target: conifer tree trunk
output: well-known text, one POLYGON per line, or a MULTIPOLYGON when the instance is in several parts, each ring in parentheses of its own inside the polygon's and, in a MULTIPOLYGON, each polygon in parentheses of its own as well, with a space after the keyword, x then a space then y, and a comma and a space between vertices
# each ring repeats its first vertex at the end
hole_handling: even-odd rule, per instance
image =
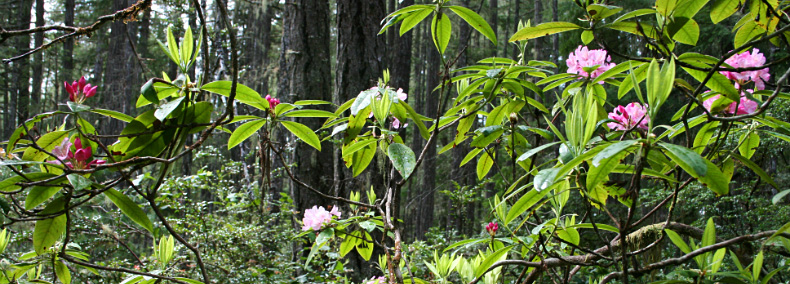
MULTIPOLYGON (((79 79, 79 75, 77 78, 73 78, 73 71, 74 67, 73 58, 74 38, 70 37, 65 40, 63 45, 62 64, 63 67, 61 77, 64 81, 71 82, 79 79)), ((75 0, 64 0, 64 24, 67 26, 74 26, 75 0)), ((68 94, 64 87, 60 98, 55 101, 68 100, 68 94)), ((115 2, 119 0, 114 0, 115 2)))
MULTIPOLYGON (((284 5, 283 32, 280 60, 278 98, 284 102, 292 102, 304 99, 331 100, 331 85, 329 40, 329 1, 287 0, 284 5)), ((328 193, 332 183, 331 179, 332 171, 327 165, 332 162, 331 144, 327 142, 322 144, 323 151, 317 151, 305 143, 299 143, 294 151, 293 160, 299 166, 292 169, 297 178, 317 189, 328 193)), ((291 185, 291 192, 297 210, 302 211, 315 205, 328 206, 331 202, 301 186, 291 185)), ((312 129, 318 129, 324 121, 319 119, 299 120, 312 129)))
MULTIPOLYGON (((29 114, 28 111, 30 97, 30 93, 29 89, 30 85, 30 58, 26 57, 18 60, 13 63, 15 73, 14 77, 14 81, 16 92, 16 110, 17 122, 22 122, 26 120, 29 114)), ((26 29, 30 28, 31 18, 31 12, 33 0, 17 0, 16 5, 17 27, 20 29, 26 29)), ((16 51, 20 53, 30 51, 31 36, 28 34, 15 37, 16 45, 16 51)))
MULTIPOLYGON (((32 102, 30 111, 34 113, 38 112, 38 107, 40 103, 41 91, 43 79, 43 52, 39 52, 34 55, 33 62, 33 83, 31 96, 32 102)), ((44 16, 45 12, 44 5, 44 0, 36 0, 36 17, 35 26, 43 26, 45 22, 44 16)), ((34 34, 34 44, 36 47, 42 45, 44 36, 42 31, 34 34)))

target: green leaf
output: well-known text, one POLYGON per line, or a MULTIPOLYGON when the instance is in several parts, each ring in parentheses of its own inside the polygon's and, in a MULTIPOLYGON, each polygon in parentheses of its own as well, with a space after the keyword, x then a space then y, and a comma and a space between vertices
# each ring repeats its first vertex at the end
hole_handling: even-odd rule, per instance
POLYGON ((90 187, 92 183, 90 180, 78 174, 68 174, 67 178, 70 184, 71 184, 75 191, 77 191, 90 187))
POLYGON ((605 148, 595 156, 592 160, 592 166, 597 167, 599 166, 602 160, 606 159, 615 155, 629 148, 638 142, 638 140, 628 140, 614 143, 605 148))
POLYGON ((780 188, 775 182, 770 175, 763 170, 760 166, 743 156, 731 152, 731 156, 737 159, 746 166, 750 168, 754 172, 764 181, 776 188, 780 188))
POLYGON ((584 30, 581 34, 581 39, 583 44, 586 45, 590 43, 594 39, 594 35, 592 31, 590 30, 584 30))
POLYGON ((551 22, 540 24, 534 27, 526 27, 516 32, 509 40, 509 42, 532 39, 567 31, 581 29, 582 27, 572 23, 566 22, 551 22))
POLYGON ((284 116, 287 117, 306 117, 327 118, 334 118, 338 117, 338 116, 331 112, 320 110, 307 109, 305 110, 297 110, 285 113, 284 116))
MULTIPOLYGON (((33 234, 33 243, 34 249, 38 255, 44 254, 44 252, 55 244, 65 232, 67 218, 65 214, 61 214, 51 218, 36 221, 36 222, 33 234)), ((40 215, 47 215, 56 213, 64 210, 66 205, 63 198, 58 198, 47 205, 40 215)))
POLYGON ((734 47, 737 48, 764 34, 767 31, 761 27, 754 21, 747 21, 736 33, 734 39, 734 47))
POLYGON ((91 112, 95 113, 112 118, 113 118, 126 122, 130 122, 135 119, 134 118, 130 116, 123 113, 118 112, 110 110, 102 109, 92 109, 91 112))
POLYGON ((141 88, 141 94, 142 94, 144 98, 153 103, 157 103, 160 101, 159 100, 156 89, 154 87, 154 78, 152 78, 144 84, 141 88))
POLYGON ((205 283, 197 280, 195 280, 191 279, 182 277, 175 277, 175 279, 186 282, 192 284, 203 284, 205 283))
POLYGON ((481 16, 470 9, 460 6, 446 6, 446 8, 449 8, 469 24, 470 26, 474 28, 491 41, 495 45, 497 45, 497 41, 496 34, 490 26, 481 16))
POLYGON ((627 21, 620 22, 614 23, 608 26, 609 28, 621 31, 626 32, 640 36, 646 36, 654 39, 658 37, 658 33, 653 26, 644 23, 640 23, 627 21))
POLYGON ((619 231, 616 227, 609 225, 600 223, 596 223, 594 228, 592 223, 582 223, 581 224, 577 224, 567 227, 568 228, 576 228, 593 229, 596 227, 600 230, 611 231, 609 232, 619 233, 619 231))
POLYGON ((355 142, 351 143, 342 149, 342 157, 344 158, 350 155, 352 155, 358 151, 368 147, 368 146, 377 142, 379 140, 371 138, 367 138, 369 139, 365 139, 355 142))
MULTIPOLYGON (((69 131, 52 131, 54 132, 47 133, 38 138, 35 142, 39 147, 48 152, 51 152, 53 149, 61 144, 65 138, 69 136, 69 131)), ((32 147, 28 147, 24 152, 22 156, 22 160, 29 161, 43 161, 49 159, 56 159, 43 151, 40 151, 32 147)))
POLYGON ((55 272, 58 280, 62 283, 65 284, 70 284, 71 282, 71 276, 70 272, 68 268, 63 262, 63 260, 55 260, 54 263, 55 272))
POLYGON ((575 245, 579 245, 580 240, 580 236, 577 230, 573 228, 565 228, 565 229, 557 231, 557 235, 559 238, 575 245))
MULTIPOLYGON (((705 86, 709 88, 715 92, 718 92, 723 94, 732 100, 738 100, 739 97, 740 99, 740 95, 728 78, 716 72, 713 75, 705 86)), ((705 71, 701 71, 683 67, 683 69, 698 81, 702 82, 707 74, 705 71)))
POLYGON ((451 37, 452 25, 450 21, 448 16, 437 12, 432 21, 431 30, 431 34, 435 45, 441 54, 445 54, 444 53, 451 37))
POLYGON ((387 147, 387 153, 395 168, 403 177, 404 179, 408 179, 416 166, 416 160, 414 152, 407 146, 403 144, 399 143, 394 143, 387 147))
POLYGON ((656 0, 655 5, 655 9, 661 14, 665 16, 669 16, 672 11, 674 11, 675 8, 677 4, 678 0, 656 0))
POLYGON ((357 243, 356 248, 361 257, 367 261, 369 261, 372 255, 373 250, 374 246, 373 242, 368 241, 368 240, 372 240, 371 236, 366 232, 362 232, 364 233, 364 239, 362 239, 357 243))
POLYGON ((553 185, 557 176, 561 169, 562 168, 550 168, 539 171, 535 176, 534 181, 534 186, 536 190, 542 191, 548 188, 553 185))
POLYGON ((27 196, 25 202, 25 209, 30 210, 41 204, 47 200, 61 190, 61 187, 39 186, 32 187, 27 196))
POLYGON ((598 160, 598 163, 595 162, 598 157, 607 150, 606 149, 598 154, 593 160, 593 166, 591 166, 587 175, 586 184, 588 192, 594 190, 600 183, 604 182, 609 179, 608 176, 621 162, 630 152, 625 151, 621 151, 614 154, 602 160, 598 160))
MULTIPOLYGON (((269 106, 268 102, 260 96, 260 94, 254 90, 242 84, 236 84, 236 95, 235 99, 243 103, 262 110, 268 110, 269 106)), ((229 97, 232 83, 231 81, 216 81, 203 85, 200 89, 207 91, 229 97)))
POLYGON ((507 257, 507 253, 515 246, 512 245, 510 246, 504 247, 494 252, 486 257, 480 264, 477 268, 475 272, 475 277, 479 278, 480 277, 485 274, 485 273, 492 265, 498 261, 507 257))
POLYGON ((675 18, 675 20, 669 27, 673 39, 681 43, 689 45, 696 45, 700 35, 700 28, 698 23, 692 19, 684 18, 675 18))
POLYGON ((21 176, 15 175, 0 182, 0 192, 12 192, 20 189, 22 187, 15 183, 24 183, 43 180, 51 178, 57 176, 57 175, 51 173, 43 172, 35 172, 33 173, 25 174, 25 176, 21 176))
POLYGON ((752 275, 754 280, 760 279, 760 274, 762 269, 764 257, 763 251, 761 249, 760 251, 756 257, 755 257, 752 268, 752 275))
POLYGON ((355 248, 356 244, 361 240, 361 231, 354 231, 346 236, 343 242, 341 243, 339 252, 341 257, 345 257, 346 254, 355 248))
POLYGON ((785 189, 787 190, 784 190, 775 195, 772 199, 772 204, 776 204, 780 202, 782 198, 783 198, 787 195, 790 194, 790 189, 785 189))
POLYGON ((320 139, 318 137, 311 129, 304 125, 296 122, 290 121, 281 121, 279 122, 292 133, 299 138, 309 145, 320 151, 321 149, 320 139))
POLYGON ((754 132, 748 132, 750 133, 745 133, 741 136, 739 141, 740 145, 738 149, 739 149, 740 154, 748 159, 752 157, 760 143, 760 138, 758 134, 754 132))
POLYGON ((545 190, 541 191, 534 189, 532 189, 521 197, 510 209, 504 221, 504 225, 508 224, 521 215, 529 209, 540 201, 544 196, 550 192, 545 190))
POLYGON ((716 236, 715 225, 712 217, 707 220, 705 231, 704 229, 701 245, 703 247, 712 245, 716 243, 716 236))
POLYGON ((687 254, 691 252, 691 250, 682 238, 675 232, 669 229, 664 229, 665 232, 670 239, 683 253, 687 254))
POLYGON ((241 125, 234 131, 228 139, 228 150, 236 146, 246 140, 255 133, 266 124, 267 120, 265 119, 257 119, 245 123, 241 125))
POLYGON ((322 231, 317 235, 314 243, 306 260, 305 265, 309 264, 312 259, 318 253, 319 249, 325 245, 334 235, 334 230, 330 228, 322 231))
POLYGON ((160 121, 164 121, 168 116, 180 106, 182 101, 187 97, 183 96, 163 104, 157 107, 154 113, 154 117, 160 121))
POLYGON ((697 133, 694 140, 693 145, 693 150, 700 154, 704 151, 705 147, 710 144, 710 140, 715 133, 719 126, 719 122, 715 121, 708 123, 704 124, 697 133))
POLYGON ((153 224, 143 210, 133 201, 127 196, 120 192, 112 188, 105 191, 104 193, 121 211, 124 214, 132 220, 143 228, 152 233, 154 233, 153 224))
POLYGON ((676 163, 687 172, 695 178, 704 177, 707 173, 708 168, 706 162, 707 160, 702 157, 697 153, 687 148, 677 145, 666 143, 659 143, 663 148, 667 150, 665 153, 676 163))
POLYGON ((741 0, 716 0, 712 5, 710 16, 712 23, 716 24, 729 17, 733 14, 738 11, 738 8, 741 0))
POLYGON ((490 170, 494 163, 494 159, 489 155, 487 151, 483 151, 483 154, 479 157, 478 162, 476 168, 476 172, 478 179, 479 180, 483 180, 490 170))
POLYGON ((400 27, 399 34, 401 36, 410 30, 424 19, 433 12, 433 9, 429 7, 424 7, 423 9, 412 12, 407 16, 403 20, 400 27))
POLYGON ((168 26, 167 29, 167 46, 176 64, 180 66, 182 61, 178 52, 178 46, 170 26, 168 26))
POLYGON ((354 177, 355 177, 362 173, 368 166, 371 162, 375 156, 376 152, 376 143, 371 143, 366 147, 359 151, 353 154, 352 162, 353 170, 354 177))
POLYGON ((504 131, 500 125, 495 125, 491 126, 485 127, 475 130, 477 131, 474 131, 480 134, 471 142, 471 147, 481 148, 485 148, 493 142, 500 138, 504 131))
POLYGON ((518 157, 517 162, 520 162, 525 161, 534 155, 544 150, 561 142, 557 141, 559 142, 554 142, 542 145, 529 150, 518 157))

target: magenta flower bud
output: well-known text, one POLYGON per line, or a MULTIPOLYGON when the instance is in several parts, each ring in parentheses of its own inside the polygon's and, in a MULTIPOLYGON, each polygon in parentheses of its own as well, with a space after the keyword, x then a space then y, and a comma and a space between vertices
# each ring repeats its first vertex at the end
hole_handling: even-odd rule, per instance
POLYGON ((77 83, 78 83, 78 89, 77 87, 76 91, 82 91, 86 85, 86 81, 84 77, 85 76, 82 76, 77 83))
POLYGON ((498 229, 498 223, 494 222, 490 222, 485 228, 486 228, 486 230, 492 237, 495 236, 496 232, 498 229))
POLYGON ((74 158, 79 162, 83 162, 88 161, 91 157, 90 147, 89 147, 81 149, 77 149, 74 154, 74 158))
POLYGON ((76 137, 74 142, 75 148, 75 149, 79 149, 83 148, 82 146, 81 139, 78 137, 76 137))
POLYGON ((85 98, 87 98, 91 97, 95 95, 97 90, 97 86, 92 86, 91 88, 91 84, 87 84, 84 89, 85 98))
POLYGON ((73 98, 74 93, 75 93, 73 88, 72 87, 68 82, 64 82, 65 89, 70 96, 70 98, 73 98))

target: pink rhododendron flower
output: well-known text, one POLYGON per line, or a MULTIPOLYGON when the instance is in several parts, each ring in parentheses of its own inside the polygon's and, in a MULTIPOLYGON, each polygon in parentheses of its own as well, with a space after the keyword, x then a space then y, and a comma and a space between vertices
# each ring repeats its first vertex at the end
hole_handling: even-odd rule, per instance
MULTIPOLYGON (((747 98, 744 93, 742 93, 739 102, 734 102, 729 105, 723 112, 729 114, 742 115, 747 114, 751 114, 755 112, 759 106, 758 103, 747 98)), ((712 111, 713 106, 716 100, 720 99, 720 95, 714 95, 703 102, 703 107, 705 107, 708 111, 712 111)), ((753 92, 750 88, 747 92, 753 92)))
POLYGON ((493 237, 496 233, 498 229, 498 223, 494 222, 490 222, 485 228, 488 233, 493 237))
POLYGON ((71 84, 64 82, 65 88, 69 96, 69 100, 73 102, 80 103, 84 102, 86 99, 91 97, 95 95, 97 90, 97 86, 91 86, 91 84, 86 84, 86 81, 83 75, 78 81, 75 81, 71 84))
POLYGON ((321 229, 324 225, 331 223, 332 216, 341 217, 341 213, 335 206, 331 211, 327 211, 323 206, 314 206, 310 209, 305 210, 303 221, 303 225, 302 230, 307 231, 311 229, 317 231, 321 229))
POLYGON ((568 67, 568 73, 573 73, 592 78, 596 77, 615 66, 616 64, 610 62, 611 58, 604 49, 600 49, 588 50, 587 46, 579 46, 574 52, 570 53, 566 63, 568 67), (584 70, 584 67, 592 67, 597 65, 598 67, 590 74, 584 70))
POLYGON ((268 102, 269 104, 269 108, 272 110, 274 110, 279 103, 280 105, 280 100, 272 97, 271 96, 267 94, 265 98, 268 102))
POLYGON ((607 123, 608 127, 613 130, 628 130, 636 126, 637 127, 647 130, 650 118, 647 114, 647 105, 642 105, 638 103, 631 103, 624 107, 621 105, 615 108, 613 112, 609 113, 608 117, 616 121, 614 122, 607 123))
MULTIPOLYGON (((408 96, 405 92, 404 93, 402 88, 400 88, 396 91, 395 92, 395 96, 397 97, 398 101, 405 101, 408 97, 408 96)), ((404 123, 402 126, 401 123, 396 117, 393 117, 392 127, 395 129, 401 129, 399 128, 408 126, 408 123, 404 123)), ((374 87, 362 92, 368 92, 372 91, 376 92, 380 91, 378 87, 374 87)), ((385 87, 385 92, 390 93, 388 92, 392 92, 392 88, 388 87, 385 87)), ((374 116, 373 112, 370 112, 369 117, 370 119, 374 116)))
MULTIPOLYGON (((74 169, 84 169, 92 166, 104 164, 107 161, 96 159, 98 160, 92 160, 92 151, 90 146, 84 147, 79 137, 75 138, 74 147, 75 145, 75 151, 71 150, 72 143, 70 142, 68 137, 65 137, 61 144, 57 146, 53 149, 52 153, 68 167, 74 169)), ((56 164, 60 162, 56 160, 54 161, 49 161, 49 163, 56 164)))
POLYGON ((369 280, 364 281, 365 284, 382 284, 386 283, 386 278, 382 276, 378 277, 374 277, 369 280))
MULTIPOLYGON (((752 71, 737 72, 727 71, 720 71, 720 73, 728 78, 728 79, 736 81, 736 88, 751 81, 755 83, 755 89, 760 90, 765 89, 765 81, 770 80, 769 68, 763 68, 763 69, 752 71)), ((766 61, 766 57, 755 48, 752 52, 748 51, 739 54, 735 54, 724 62, 735 68, 746 68, 763 66, 766 61)))

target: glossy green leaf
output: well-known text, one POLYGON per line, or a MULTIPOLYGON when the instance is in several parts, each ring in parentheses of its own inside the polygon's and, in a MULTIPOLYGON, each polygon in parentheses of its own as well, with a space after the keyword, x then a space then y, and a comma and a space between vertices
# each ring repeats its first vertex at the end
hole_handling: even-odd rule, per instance
POLYGON ((504 247, 496 251, 485 257, 485 258, 475 270, 475 277, 479 278, 480 277, 485 274, 486 271, 496 262, 506 258, 508 252, 515 246, 510 246, 504 247))
POLYGON ((731 156, 737 159, 744 165, 751 169, 756 174, 764 181, 776 188, 780 188, 769 174, 764 171, 761 167, 749 159, 740 155, 731 152, 731 156))
POLYGON ((77 191, 88 188, 89 188, 93 182, 79 174, 69 174, 68 176, 67 174, 67 179, 74 189, 76 191, 77 191))
POLYGON ((703 233, 703 237, 701 241, 701 246, 703 247, 712 245, 716 243, 716 234, 715 225, 712 217, 707 220, 706 227, 703 233))
POLYGON ((376 143, 371 143, 364 148, 359 151, 353 154, 352 161, 353 171, 354 177, 355 177, 362 173, 369 165, 375 156, 377 150, 376 143))
POLYGON ((553 185, 561 169, 562 168, 550 168, 539 171, 535 176, 534 181, 534 186, 536 190, 542 191, 548 188, 553 185))
POLYGON ((403 144, 399 143, 394 143, 387 147, 387 153, 395 168, 401 175, 404 179, 408 179, 416 166, 416 158, 414 152, 407 146, 403 144))
POLYGON ((580 240, 580 236, 578 232, 575 228, 564 228, 566 229, 558 230, 557 232, 557 236, 561 239, 567 242, 571 243, 575 245, 579 245, 580 240))
POLYGON ((510 223, 540 201, 544 196, 550 192, 545 190, 541 191, 533 189, 528 192, 519 198, 519 199, 510 209, 507 214, 504 224, 506 225, 510 223))
POLYGON ((754 132, 750 132, 742 134, 739 140, 740 145, 738 149, 739 149, 740 154, 748 159, 750 159, 756 151, 760 143, 760 138, 758 134, 754 132))
POLYGON ((517 162, 520 162, 525 161, 536 154, 540 152, 561 142, 551 142, 553 143, 544 144, 538 147, 536 147, 527 151, 517 158, 517 162))
POLYGON ((618 154, 623 151, 629 148, 639 142, 638 140, 625 140, 627 141, 622 141, 612 144, 605 148, 596 155, 594 157, 591 162, 592 162, 592 166, 597 167, 600 165, 601 161, 608 158, 618 154))
POLYGON ((497 45, 497 39, 495 33, 491 27, 481 16, 470 9, 460 6, 445 6, 454 12, 470 25, 491 41, 495 45, 497 45))
MULTIPOLYGON (((33 234, 33 245, 34 249, 38 255, 41 255, 58 241, 65 232, 67 218, 65 214, 61 214, 54 217, 49 218, 36 221, 36 222, 33 234)), ((66 205, 64 198, 57 198, 47 205, 41 213, 41 215, 48 215, 63 211, 66 205)))
POLYGON ((61 190, 61 187, 39 186, 35 186, 30 189, 27 196, 25 200, 25 209, 30 210, 41 204, 46 201, 51 197, 61 190))
POLYGON ((516 32, 509 40, 509 42, 532 39, 562 32, 573 30, 581 29, 582 27, 572 23, 566 22, 550 22, 540 24, 534 27, 526 27, 516 32))
MULTIPOLYGON (((45 134, 38 138, 35 142, 39 147, 46 151, 51 153, 52 150, 63 142, 64 138, 69 137, 69 131, 54 131, 45 134)), ((28 147, 24 152, 22 156, 22 160, 29 161, 36 161, 53 160, 56 158, 52 156, 43 151, 40 151, 32 147, 28 147)))
POLYGON ((677 233, 672 230, 668 229, 664 229, 665 232, 670 239, 683 253, 687 254, 691 252, 691 250, 689 247, 677 233))
POLYGON ((126 122, 130 122, 135 119, 134 118, 126 114, 115 111, 104 109, 91 109, 91 112, 99 114, 105 116, 113 118, 126 122))
POLYGON ((401 36, 410 30, 424 19, 433 12, 433 9, 429 7, 423 7, 423 9, 412 12, 407 16, 403 20, 401 24, 399 32, 400 36, 401 36))
POLYGON ((740 4, 741 0, 715 0, 712 5, 710 16, 712 23, 716 24, 729 17, 737 11, 740 4))
POLYGON ((133 201, 129 197, 122 193, 116 190, 111 188, 104 192, 105 196, 109 198, 121 211, 121 212, 143 228, 152 233, 154 233, 153 226, 152 222, 141 208, 133 201))
POLYGON ((24 176, 15 175, 4 180, 0 182, 0 191, 5 192, 10 192, 18 190, 22 187, 15 183, 24 183, 28 182, 39 181, 51 178, 57 176, 57 175, 51 173, 43 172, 35 172, 27 174, 24 176))
POLYGON ((257 119, 245 123, 239 126, 231 135, 228 140, 228 150, 238 145, 247 139, 254 134, 267 123, 267 119, 257 119))
POLYGON ((747 21, 744 25, 739 28, 735 35, 734 40, 734 47, 737 48, 757 38, 766 33, 766 30, 761 27, 754 21, 747 21))
POLYGON ((476 172, 478 180, 483 180, 487 174, 488 174, 494 163, 494 158, 490 156, 488 152, 487 151, 483 151, 481 156, 479 157, 478 162, 476 168, 476 172))
MULTIPOLYGON (((631 153, 624 151, 620 151, 608 157, 598 161, 598 163, 594 162, 591 164, 593 164, 589 169, 587 176, 586 181, 587 190, 592 190, 596 188, 599 184, 609 180, 608 176, 621 162, 626 156, 631 153)), ((596 160, 604 151, 605 153, 606 149, 600 153, 596 156, 596 160)))
POLYGON ((159 121, 163 121, 180 106, 182 102, 186 97, 180 97, 173 100, 160 105, 156 109, 154 113, 154 117, 158 119, 159 121))
POLYGON ((433 40, 435 45, 441 54, 445 54, 444 53, 449 43, 451 35, 452 29, 452 25, 450 20, 448 16, 444 14, 435 14, 432 21, 431 30, 433 40))
POLYGON ((280 121, 281 124, 292 133, 299 138, 309 145, 320 151, 321 147, 320 139, 318 137, 311 129, 304 125, 296 122, 290 121, 280 121))
POLYGON ((359 241, 356 245, 356 247, 357 251, 364 260, 369 261, 372 255, 373 250, 374 246, 373 242, 368 240, 372 240, 372 237, 367 232, 363 232, 364 234, 364 238, 359 241))
POLYGON ((305 110, 295 110, 284 114, 285 117, 307 117, 328 118, 333 118, 338 117, 338 116, 331 112, 320 110, 307 109, 305 110))
POLYGON ((144 84, 141 88, 141 93, 143 97, 147 100, 153 103, 159 103, 159 98, 156 90, 154 87, 154 80, 156 80, 152 78, 144 84))
POLYGON ((68 268, 63 261, 64 260, 58 260, 54 261, 54 268, 56 276, 59 281, 64 284, 70 284, 72 279, 71 274, 68 268))
POLYGON ((692 176, 697 178, 705 176, 708 168, 706 162, 706 160, 697 153, 687 148, 677 145, 666 143, 658 143, 666 150, 665 152, 671 159, 692 176))
MULTIPOLYGON (((262 110, 268 110, 269 106, 268 102, 260 96, 260 94, 254 90, 242 84, 236 84, 236 95, 235 99, 243 103, 262 110)), ((207 91, 229 97, 232 83, 231 81, 216 81, 203 85, 200 89, 207 91)))

